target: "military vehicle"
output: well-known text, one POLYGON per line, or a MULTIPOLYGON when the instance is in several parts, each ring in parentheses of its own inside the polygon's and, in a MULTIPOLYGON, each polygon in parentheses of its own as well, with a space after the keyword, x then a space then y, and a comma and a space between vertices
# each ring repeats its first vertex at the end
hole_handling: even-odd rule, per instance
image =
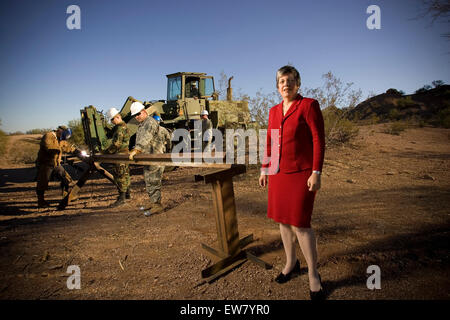
MULTIPOLYGON (((137 101, 142 102, 150 115, 155 114, 159 115, 163 120, 161 125, 171 130, 179 128, 194 129, 194 121, 200 119, 201 110, 207 110, 214 127, 223 131, 228 128, 245 128, 250 122, 250 115, 247 101, 232 101, 231 77, 228 81, 227 100, 219 100, 214 84, 214 78, 204 73, 196 73, 180 72, 166 75, 168 79, 166 100, 148 101, 141 101, 129 96, 120 111, 123 120, 127 123, 132 135, 130 143, 133 146, 138 123, 131 115, 130 108, 132 103, 137 101)), ((110 130, 112 126, 101 112, 97 111, 92 105, 81 110, 81 114, 86 144, 90 147, 91 151, 98 152, 106 147, 110 138, 110 130)))

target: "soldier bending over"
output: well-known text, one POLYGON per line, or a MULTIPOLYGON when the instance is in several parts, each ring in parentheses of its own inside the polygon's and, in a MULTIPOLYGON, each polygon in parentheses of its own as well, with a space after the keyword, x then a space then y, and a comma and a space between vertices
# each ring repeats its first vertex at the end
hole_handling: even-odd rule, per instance
POLYGON ((61 186, 63 193, 63 197, 65 197, 69 191, 69 187, 73 180, 61 165, 61 157, 63 152, 69 153, 73 152, 77 149, 66 141, 70 136, 70 130, 64 126, 59 126, 57 130, 49 132, 43 135, 40 142, 40 147, 36 163, 38 171, 37 176, 37 186, 36 191, 38 199, 38 207, 41 208, 50 207, 49 203, 44 198, 44 193, 48 188, 48 184, 52 177, 55 177, 61 181, 61 186))

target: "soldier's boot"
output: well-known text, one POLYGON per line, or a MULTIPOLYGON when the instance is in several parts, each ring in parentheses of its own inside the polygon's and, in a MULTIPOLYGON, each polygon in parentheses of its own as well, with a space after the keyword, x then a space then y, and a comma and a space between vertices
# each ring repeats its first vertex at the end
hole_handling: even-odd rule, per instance
POLYGON ((154 202, 150 210, 151 212, 151 214, 156 214, 161 212, 165 209, 164 208, 160 202, 156 202, 155 204, 154 202))
POLYGON ((110 206, 111 208, 119 206, 123 204, 125 204, 126 194, 125 192, 120 192, 118 197, 116 201, 112 204, 110 206))
POLYGON ((126 199, 131 199, 131 197, 130 188, 128 188, 126 192, 126 199))
POLYGON ((150 201, 146 202, 145 203, 141 208, 141 210, 147 211, 152 209, 151 208, 156 204, 154 202, 150 201))
POLYGON ((63 185, 62 183, 61 187, 62 193, 62 198, 65 198, 68 194, 70 191, 69 185, 63 185))
POLYGON ((46 208, 50 207, 50 205, 46 200, 45 202, 44 195, 44 191, 37 191, 38 203, 38 208, 46 208))

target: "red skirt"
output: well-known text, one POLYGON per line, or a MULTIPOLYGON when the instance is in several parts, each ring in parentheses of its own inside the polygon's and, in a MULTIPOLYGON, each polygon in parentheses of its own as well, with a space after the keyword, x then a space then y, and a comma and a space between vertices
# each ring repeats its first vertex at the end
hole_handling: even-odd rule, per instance
POLYGON ((268 217, 279 223, 291 225, 301 228, 311 228, 310 223, 316 191, 312 192, 308 190, 307 181, 313 172, 310 168, 299 172, 289 173, 285 173, 279 172, 274 175, 269 175, 268 186, 268 217))

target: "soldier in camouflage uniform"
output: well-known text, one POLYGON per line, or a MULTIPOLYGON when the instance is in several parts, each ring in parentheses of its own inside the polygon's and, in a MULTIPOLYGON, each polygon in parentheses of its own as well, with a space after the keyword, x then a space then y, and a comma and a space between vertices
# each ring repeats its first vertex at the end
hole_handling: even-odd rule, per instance
MULTIPOLYGON (((159 126, 158 131, 158 133, 156 137, 155 136, 154 148, 155 152, 153 153, 165 153, 171 150, 171 135, 169 131, 165 128, 161 126, 159 126)), ((161 119, 161 117, 157 115, 154 115, 153 118, 157 121, 158 125, 160 125, 161 119)))
MULTIPOLYGON (((139 104, 139 107, 134 106, 135 111, 131 107, 132 115, 136 115, 136 118, 139 124, 136 134, 136 146, 130 153, 129 157, 131 161, 137 153, 142 153, 157 154, 165 152, 165 144, 168 139, 170 144, 170 135, 165 128, 161 127, 155 119, 149 115, 142 104, 139 104)), ((161 201, 161 197, 162 175, 164 171, 164 166, 150 165, 152 166, 144 166, 144 176, 147 192, 150 198, 150 203, 146 206, 146 210, 150 209, 152 213, 158 213, 164 210, 161 201)))
MULTIPOLYGON (((107 113, 111 121, 115 125, 113 129, 113 135, 109 146, 105 149, 104 153, 109 154, 128 154, 129 148, 130 132, 117 109, 111 108, 107 113)), ((114 177, 114 181, 118 188, 119 195, 115 203, 110 206, 114 207, 124 203, 126 199, 130 199, 130 175, 129 164, 115 164, 113 175, 114 177)))
POLYGON ((64 140, 65 133, 68 132, 68 128, 64 126, 59 126, 57 130, 49 132, 43 135, 40 142, 40 148, 36 162, 36 166, 38 171, 37 176, 37 184, 36 191, 38 199, 38 208, 50 207, 49 203, 44 198, 44 194, 48 187, 51 177, 55 177, 61 181, 61 186, 63 190, 63 196, 68 193, 70 184, 74 181, 61 165, 61 157, 63 152, 69 153, 76 151, 75 147, 64 140))

